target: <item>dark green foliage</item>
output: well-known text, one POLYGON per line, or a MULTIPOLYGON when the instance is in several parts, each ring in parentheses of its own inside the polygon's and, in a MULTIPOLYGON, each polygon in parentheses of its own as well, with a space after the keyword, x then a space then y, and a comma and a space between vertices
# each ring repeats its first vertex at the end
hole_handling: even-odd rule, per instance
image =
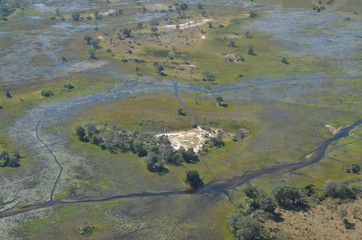
POLYGON ((93 48, 89 50, 89 58, 96 60, 97 59, 95 53, 95 49, 93 48))
POLYGON ((228 218, 228 223, 231 228, 233 233, 237 238, 237 239, 244 240, 259 240, 268 239, 267 233, 266 231, 260 222, 253 218, 248 216, 243 216, 239 214, 231 214, 228 218))
POLYGON ((90 45, 90 43, 92 39, 90 36, 86 36, 87 37, 84 37, 85 42, 86 40, 86 44, 90 45))
POLYGON ((184 11, 188 9, 188 4, 184 3, 180 4, 180 8, 183 12, 184 11))
POLYGON ((257 15, 255 12, 251 11, 250 13, 249 11, 249 16, 250 18, 254 18, 258 16, 257 15))
POLYGON ((80 12, 74 12, 74 14, 73 12, 71 16, 73 20, 74 21, 80 21, 81 20, 81 16, 80 12))
POLYGON ((288 58, 283 57, 281 61, 283 63, 288 65, 289 63, 287 59, 288 58))
POLYGON ((273 194, 275 199, 279 206, 280 206, 286 209, 292 209, 297 210, 306 208, 305 201, 301 190, 295 187, 283 186, 278 186, 273 190, 273 194))
POLYGON ((276 205, 273 199, 262 191, 260 191, 256 188, 250 185, 249 184, 243 191, 248 198, 247 202, 252 211, 261 210, 266 213, 275 214, 276 205))
POLYGON ((18 151, 14 149, 15 150, 13 150, 9 152, 8 151, 4 151, 0 152, 0 166, 3 167, 11 167, 13 168, 21 166, 19 162, 21 157, 18 151))
POLYGON ((249 46, 248 49, 248 55, 255 56, 256 56, 256 55, 252 46, 249 46))
POLYGON ((132 38, 133 37, 132 34, 132 30, 127 28, 126 28, 122 30, 122 34, 127 38, 132 38))
POLYGON ((178 115, 182 116, 186 116, 187 115, 183 108, 178 108, 177 113, 178 115))
POLYGON ((236 42, 232 40, 233 41, 229 41, 228 44, 228 46, 234 48, 236 47, 236 42))
POLYGON ((162 76, 166 76, 166 75, 163 71, 165 70, 164 66, 158 63, 154 63, 154 66, 157 73, 162 76))
POLYGON ((86 221, 85 224, 85 225, 81 227, 80 228, 80 234, 87 237, 91 235, 92 235, 92 234, 95 229, 95 227, 88 225, 86 221))
POLYGON ((0 0, 0 20, 7 20, 7 17, 16 11, 17 8, 20 8, 23 3, 21 0, 0 0))
POLYGON ((214 74, 209 71, 205 71, 203 74, 203 79, 201 80, 206 81, 210 81, 208 82, 212 81, 215 81, 215 77, 216 78, 214 74))
POLYGON ((350 222, 348 219, 343 219, 343 223, 346 229, 351 230, 351 229, 355 229, 355 224, 350 222))
POLYGON ((86 132, 85 128, 81 126, 77 126, 76 129, 76 134, 81 141, 86 142, 90 140, 87 138, 86 137, 86 132))
POLYGON ((304 187, 304 192, 305 192, 307 196, 313 196, 311 195, 315 194, 314 186, 313 184, 309 184, 304 187))
POLYGON ((199 173, 195 170, 189 170, 187 171, 186 172, 186 178, 185 183, 188 183, 192 189, 197 189, 204 185, 204 184, 201 178, 200 177, 199 173))
POLYGON ((12 98, 12 96, 9 90, 7 90, 6 93, 6 97, 8 98, 12 98))
POLYGON ((360 165, 356 164, 352 164, 350 165, 345 168, 345 172, 348 173, 358 174, 361 170, 361 169, 360 165))
POLYGON ((70 90, 73 89, 74 89, 74 85, 73 85, 69 83, 67 84, 65 84, 64 87, 70 90))
POLYGON ((336 181, 330 180, 324 185, 324 192, 325 196, 333 198, 346 199, 355 199, 359 193, 359 188, 357 188, 353 185, 344 182, 342 183, 337 183, 336 181))
POLYGON ((149 134, 140 133, 136 131, 130 132, 114 126, 110 127, 106 126, 98 127, 93 124, 86 124, 88 125, 76 127, 75 132, 79 139, 84 142, 89 142, 113 153, 122 152, 132 152, 140 157, 145 157, 145 160, 148 170, 152 172, 165 173, 168 171, 164 164, 181 165, 183 162, 188 163, 193 163, 199 160, 197 155, 192 148, 185 150, 183 147, 176 151, 172 146, 167 136, 156 137, 149 134))
POLYGON ((49 97, 54 95, 53 91, 48 90, 45 90, 41 91, 41 96, 45 97, 49 97))
POLYGON ((258 190, 254 187, 250 185, 248 185, 243 191, 247 197, 251 198, 252 199, 256 199, 258 195, 258 190))
POLYGON ((183 162, 190 163, 194 163, 199 161, 199 159, 196 153, 195 153, 193 148, 189 148, 188 150, 185 150, 182 146, 178 151, 180 157, 183 162))

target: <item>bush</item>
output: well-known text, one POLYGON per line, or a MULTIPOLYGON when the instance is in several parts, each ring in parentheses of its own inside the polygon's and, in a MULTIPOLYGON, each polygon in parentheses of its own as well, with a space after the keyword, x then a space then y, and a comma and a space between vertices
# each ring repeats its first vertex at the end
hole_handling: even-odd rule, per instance
POLYGON ((347 173, 351 173, 356 174, 360 173, 361 169, 360 165, 356 164, 352 164, 350 165, 345 168, 345 172, 347 173))
POLYGON ((195 170, 190 170, 186 171, 186 178, 185 183, 188 183, 192 189, 197 189, 204 185, 204 183, 200 177, 198 172, 195 170))
POLYGON ((264 228, 260 222, 253 218, 248 216, 243 216, 239 214, 231 214, 228 218, 228 223, 229 225, 232 229, 233 234, 239 239, 246 240, 257 240, 266 239, 268 238, 266 230, 264 228))
POLYGON ((284 186, 278 186, 273 190, 273 194, 275 199, 279 206, 280 206, 286 209, 295 209, 293 210, 301 209, 306 207, 305 202, 305 201, 301 192, 298 188, 294 187, 284 186))
POLYGON ((45 97, 49 97, 54 95, 53 91, 48 90, 45 90, 41 91, 41 96, 45 97))

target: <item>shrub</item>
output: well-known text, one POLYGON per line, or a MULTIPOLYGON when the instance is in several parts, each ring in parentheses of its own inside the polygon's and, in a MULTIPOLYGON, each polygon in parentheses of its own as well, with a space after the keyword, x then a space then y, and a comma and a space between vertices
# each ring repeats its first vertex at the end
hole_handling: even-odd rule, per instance
POLYGON ((48 90, 45 90, 41 91, 41 96, 45 97, 49 97, 54 95, 53 91, 48 90))

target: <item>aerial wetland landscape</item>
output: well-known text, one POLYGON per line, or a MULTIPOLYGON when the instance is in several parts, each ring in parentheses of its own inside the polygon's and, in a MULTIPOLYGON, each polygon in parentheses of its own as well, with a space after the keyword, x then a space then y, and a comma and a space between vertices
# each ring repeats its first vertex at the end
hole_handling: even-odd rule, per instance
POLYGON ((362 240, 362 2, 358 0, 210 0, 203 1, 123 0, 0 0, 0 240, 34 239, 39 240, 117 239, 288 240, 362 240))

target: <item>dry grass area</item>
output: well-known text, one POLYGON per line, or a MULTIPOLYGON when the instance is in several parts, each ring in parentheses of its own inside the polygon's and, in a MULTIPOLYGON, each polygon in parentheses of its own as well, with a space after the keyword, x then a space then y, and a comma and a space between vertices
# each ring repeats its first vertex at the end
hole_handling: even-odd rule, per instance
POLYGON ((210 131, 205 130, 200 127, 199 127, 188 130, 165 133, 164 133, 156 135, 158 137, 163 135, 168 136, 169 139, 174 149, 178 149, 182 147, 186 149, 193 148, 196 154, 197 153, 202 149, 202 147, 207 139, 214 137, 215 137, 220 133, 221 135, 221 130, 215 129, 213 129, 210 131))
POLYGON ((284 221, 278 222, 268 221, 265 223, 266 227, 276 230, 279 229, 292 235, 291 239, 298 240, 312 239, 325 240, 362 240, 362 198, 349 203, 337 204, 331 200, 328 199, 321 204, 313 207, 307 212, 296 212, 281 210, 284 221), (354 229, 347 229, 342 220, 343 213, 347 214, 344 218, 354 225, 354 229))

